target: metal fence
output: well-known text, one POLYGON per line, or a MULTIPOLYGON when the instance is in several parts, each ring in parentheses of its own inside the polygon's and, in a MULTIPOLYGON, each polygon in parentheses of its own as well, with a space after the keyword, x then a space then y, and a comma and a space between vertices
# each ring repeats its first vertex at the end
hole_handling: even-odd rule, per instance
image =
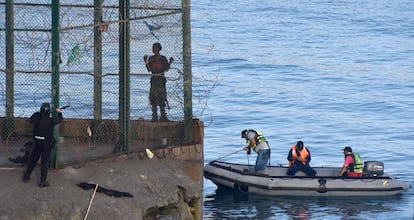
MULTIPOLYGON (((119 125, 116 129, 125 133, 123 120, 137 120, 148 121, 153 118, 149 98, 151 72, 147 70, 143 59, 144 55, 152 56, 152 43, 159 42, 162 46, 161 54, 174 59, 169 71, 165 72, 167 95, 167 118, 172 121, 191 121, 191 98, 191 89, 187 90, 185 83, 191 82, 191 66, 186 58, 189 54, 189 42, 186 50, 185 25, 188 21, 183 9, 185 5, 181 0, 133 0, 129 1, 103 0, 61 0, 57 5, 55 0, 0 0, 0 80, 4 82, 0 86, 0 116, 6 119, 6 127, 10 127, 14 118, 26 118, 39 109, 43 102, 51 102, 56 105, 69 105, 70 107, 64 110, 64 117, 68 119, 119 120, 119 125), (53 27, 54 7, 58 7, 58 40, 54 39, 53 27), (54 50, 58 47, 58 55, 54 50), (58 62, 56 67, 53 62, 58 62)), ((3 129, 2 138, 14 138, 10 129, 3 129)), ((17 135, 14 139, 20 139, 17 135)))

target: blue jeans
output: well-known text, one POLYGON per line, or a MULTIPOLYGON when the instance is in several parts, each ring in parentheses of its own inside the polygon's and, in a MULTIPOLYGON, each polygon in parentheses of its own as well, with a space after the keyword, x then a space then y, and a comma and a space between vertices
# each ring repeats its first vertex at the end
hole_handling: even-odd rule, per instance
POLYGON ((270 149, 266 149, 262 150, 259 150, 257 153, 257 157, 255 167, 255 172, 265 171, 264 170, 266 169, 268 162, 270 158, 270 149))

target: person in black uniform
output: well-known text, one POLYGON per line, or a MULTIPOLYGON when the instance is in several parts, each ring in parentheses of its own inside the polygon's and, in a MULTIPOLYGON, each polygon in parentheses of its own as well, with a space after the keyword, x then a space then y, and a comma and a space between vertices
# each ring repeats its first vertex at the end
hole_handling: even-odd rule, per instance
POLYGON ((23 182, 26 182, 30 180, 30 176, 38 161, 41 156, 41 176, 40 180, 39 187, 45 187, 50 185, 46 180, 51 155, 53 135, 53 127, 58 124, 63 120, 61 109, 57 107, 56 112, 58 113, 56 118, 51 118, 50 115, 51 107, 49 103, 43 103, 40 108, 40 112, 35 112, 30 118, 30 122, 34 125, 33 132, 33 136, 35 145, 29 160, 27 168, 23 177, 23 182))

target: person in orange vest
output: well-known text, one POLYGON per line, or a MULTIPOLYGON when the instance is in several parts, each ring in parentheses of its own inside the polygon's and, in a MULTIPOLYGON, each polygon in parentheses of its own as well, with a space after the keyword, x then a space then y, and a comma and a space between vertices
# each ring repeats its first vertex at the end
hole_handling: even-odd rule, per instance
POLYGON ((296 145, 292 146, 290 150, 287 158, 289 162, 289 167, 287 173, 287 175, 295 175, 298 171, 302 171, 309 176, 313 177, 316 175, 316 171, 311 167, 310 167, 309 163, 311 160, 311 155, 309 150, 305 147, 303 142, 302 141, 298 141, 296 145))

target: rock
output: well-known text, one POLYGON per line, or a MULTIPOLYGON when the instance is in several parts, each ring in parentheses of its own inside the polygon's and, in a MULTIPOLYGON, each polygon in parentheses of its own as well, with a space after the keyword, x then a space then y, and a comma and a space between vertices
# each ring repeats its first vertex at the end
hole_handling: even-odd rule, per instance
POLYGON ((82 182, 91 182, 96 183, 105 188, 130 193, 134 197, 114 197, 98 192, 94 195, 88 215, 88 219, 181 219, 197 219, 196 203, 199 203, 202 197, 199 192, 200 186, 184 173, 177 162, 167 158, 159 159, 155 157, 151 160, 137 156, 119 156, 111 158, 83 162, 81 167, 75 165, 67 166, 62 169, 49 170, 48 179, 50 186, 43 188, 38 187, 40 172, 39 166, 36 167, 29 182, 22 183, 23 168, 0 170, 0 184, 2 188, 2 198, 0 202, 0 220, 17 219, 31 219, 35 220, 56 219, 83 219, 91 200, 94 190, 84 190, 76 185, 82 182))

